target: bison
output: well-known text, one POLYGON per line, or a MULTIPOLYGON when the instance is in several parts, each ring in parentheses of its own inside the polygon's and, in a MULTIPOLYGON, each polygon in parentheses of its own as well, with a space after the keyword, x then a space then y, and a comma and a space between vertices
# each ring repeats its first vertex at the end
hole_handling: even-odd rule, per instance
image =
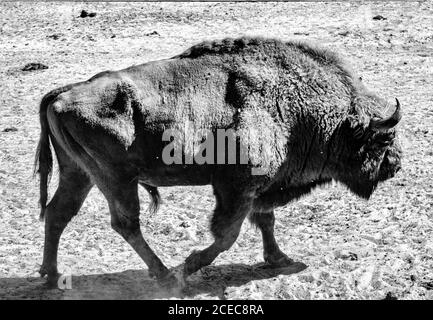
POLYGON ((259 228, 263 236, 264 260, 272 267, 290 266, 294 261, 281 251, 274 237, 274 209, 310 192, 315 187, 337 180, 361 197, 368 199, 379 183, 394 176, 401 166, 401 149, 397 141, 395 127, 401 118, 400 105, 397 99, 395 109, 389 112, 389 103, 366 88, 360 79, 336 53, 309 43, 252 37, 200 43, 169 59, 149 62, 117 71, 102 72, 85 81, 61 87, 46 94, 40 104, 41 133, 37 151, 35 169, 40 175, 40 196, 41 218, 45 220, 45 237, 43 263, 39 272, 51 282, 58 278, 57 259, 59 239, 66 225, 79 210, 90 189, 96 185, 108 201, 112 226, 133 248, 148 266, 150 274, 164 285, 178 284, 179 277, 167 268, 147 244, 140 230, 138 184, 146 188, 152 199, 153 209, 157 208, 161 198, 156 187, 190 185, 212 185, 216 201, 210 228, 215 241, 204 250, 193 252, 184 263, 182 273, 187 276, 212 262, 221 252, 229 249, 235 241, 246 216, 259 228), (235 163, 185 161, 194 151, 182 146, 181 163, 167 163, 162 155, 173 139, 164 140, 166 130, 179 130, 184 133, 185 122, 212 132, 231 129, 237 134, 235 151, 248 150, 248 162, 240 163, 237 155, 235 163), (59 186, 47 206, 47 186, 53 163, 50 141, 59 165, 59 186), (258 167, 267 168, 259 174, 253 172, 258 167), (249 139, 247 145, 240 137, 247 135, 249 139))

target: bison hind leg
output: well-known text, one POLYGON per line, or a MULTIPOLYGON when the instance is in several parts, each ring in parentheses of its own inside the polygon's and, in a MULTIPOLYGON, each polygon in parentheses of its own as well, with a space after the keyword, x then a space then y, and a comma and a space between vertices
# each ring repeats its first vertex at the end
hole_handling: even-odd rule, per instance
MULTIPOLYGON (((138 187, 137 183, 131 183, 131 177, 120 179, 112 180, 110 184, 104 183, 109 180, 103 177, 97 177, 97 183, 109 203, 111 218, 111 225, 113 229, 123 237, 142 259, 149 268, 149 275, 156 278, 159 284, 163 286, 172 288, 176 287, 180 288, 184 286, 183 277, 177 273, 169 270, 162 262, 145 240, 141 231, 139 219, 140 209, 138 194, 138 187)), ((152 190, 153 186, 148 189, 152 190)))
POLYGON ((45 210, 45 235, 43 261, 39 272, 42 277, 47 276, 47 284, 50 286, 55 286, 59 275, 57 268, 57 262, 58 250, 60 238, 65 228, 69 222, 78 212, 93 185, 88 175, 71 163, 66 163, 60 154, 59 159, 63 160, 60 172, 59 185, 55 194, 45 210))

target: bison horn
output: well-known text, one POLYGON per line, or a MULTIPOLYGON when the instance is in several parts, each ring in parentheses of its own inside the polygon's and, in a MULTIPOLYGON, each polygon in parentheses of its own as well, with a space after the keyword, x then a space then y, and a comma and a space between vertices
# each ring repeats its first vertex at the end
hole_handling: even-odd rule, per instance
POLYGON ((383 131, 385 131, 394 127, 400 121, 402 116, 400 110, 400 104, 398 99, 396 97, 396 107, 394 112, 390 117, 385 119, 375 120, 371 119, 370 122, 370 128, 374 130, 383 131))

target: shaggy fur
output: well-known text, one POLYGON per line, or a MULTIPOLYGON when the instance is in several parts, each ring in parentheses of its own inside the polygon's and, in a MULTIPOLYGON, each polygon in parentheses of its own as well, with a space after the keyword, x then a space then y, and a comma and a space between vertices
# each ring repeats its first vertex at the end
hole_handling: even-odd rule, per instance
MULTIPOLYGON (((185 273, 189 274, 212 262, 219 253, 230 248, 238 234, 243 220, 249 214, 262 231, 266 261, 275 266, 290 264, 291 260, 279 250, 273 235, 273 209, 289 202, 334 179, 342 182, 358 195, 368 199, 379 182, 390 178, 399 170, 401 151, 395 140, 392 126, 376 129, 370 119, 383 116, 387 103, 366 88, 359 78, 336 53, 302 42, 285 42, 273 39, 243 38, 201 43, 170 59, 152 62, 113 72, 103 72, 86 81, 52 91, 43 98, 40 108, 41 134, 36 161, 39 165, 42 216, 46 216, 46 237, 42 273, 56 274, 57 245, 63 228, 78 210, 91 187, 96 184, 108 201, 112 218, 112 225, 139 254, 158 278, 166 279, 168 270, 143 240, 139 227, 139 207, 136 187, 139 183, 148 190, 156 207, 160 200, 157 186, 212 184, 217 202, 211 227, 216 240, 209 248, 193 254, 186 260, 185 273), (227 165, 196 162, 194 149, 187 147, 196 141, 196 132, 204 129, 214 133, 219 129, 233 129, 237 135, 237 152, 243 147, 249 148, 248 163, 227 165), (166 165, 161 157, 168 142, 161 139, 168 128, 181 134, 172 145, 181 147, 183 164, 166 165), (50 141, 55 149, 60 168, 60 184, 53 201, 46 207, 48 178, 52 165, 50 141), (252 169, 265 168, 261 175, 252 175, 252 169)), ((397 108, 393 125, 399 121, 397 108)))

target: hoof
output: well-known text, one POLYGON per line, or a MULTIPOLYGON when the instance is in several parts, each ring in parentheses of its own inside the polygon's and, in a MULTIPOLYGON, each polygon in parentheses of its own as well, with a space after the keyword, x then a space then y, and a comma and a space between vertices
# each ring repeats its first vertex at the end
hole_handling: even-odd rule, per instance
POLYGON ((39 271, 40 277, 46 277, 44 276, 48 275, 48 269, 46 267, 42 266, 41 266, 39 271))
POLYGON ((184 272, 185 276, 188 276, 197 271, 201 268, 201 264, 200 251, 194 250, 187 258, 185 261, 184 268, 184 272))
POLYGON ((40 277, 43 278, 46 276, 47 278, 47 280, 45 284, 44 285, 47 289, 51 289, 58 288, 58 280, 61 275, 62 274, 58 273, 57 269, 53 270, 49 270, 43 266, 42 266, 39 271, 40 277))
POLYGON ((47 279, 44 285, 45 288, 48 289, 57 289, 59 288, 58 281, 61 275, 60 273, 59 273, 51 275, 49 274, 48 273, 47 279))
POLYGON ((294 260, 290 259, 287 255, 283 254, 277 258, 272 257, 266 257, 265 260, 272 268, 281 268, 288 267, 294 264, 295 263, 294 260))

